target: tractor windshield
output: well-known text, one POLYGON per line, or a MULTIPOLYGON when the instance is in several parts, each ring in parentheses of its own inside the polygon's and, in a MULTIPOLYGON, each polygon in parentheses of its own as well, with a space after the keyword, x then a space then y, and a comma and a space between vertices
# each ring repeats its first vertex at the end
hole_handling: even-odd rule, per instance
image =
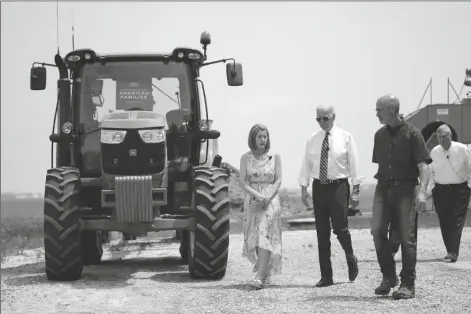
POLYGON ((81 151, 83 162, 83 175, 94 177, 100 176, 101 172, 100 145, 100 135, 99 128, 104 116, 117 110, 140 110, 151 111, 162 114, 166 119, 166 129, 169 129, 167 119, 171 115, 183 117, 178 112, 182 110, 186 111, 185 116, 191 117, 191 79, 189 66, 184 63, 150 61, 152 62, 135 61, 131 62, 108 62, 104 65, 97 63, 84 65, 82 76, 82 81, 80 93, 80 119, 79 123, 83 124, 85 134, 81 151))
POLYGON ((148 62, 138 61, 130 62, 108 62, 104 65, 97 63, 84 65, 82 76, 82 84, 80 102, 80 123, 84 124, 85 132, 89 132, 99 127, 100 123, 105 115, 116 110, 140 110, 151 111, 162 114, 165 118, 169 111, 184 110, 191 114, 191 83, 188 64, 183 63, 152 61, 148 62))

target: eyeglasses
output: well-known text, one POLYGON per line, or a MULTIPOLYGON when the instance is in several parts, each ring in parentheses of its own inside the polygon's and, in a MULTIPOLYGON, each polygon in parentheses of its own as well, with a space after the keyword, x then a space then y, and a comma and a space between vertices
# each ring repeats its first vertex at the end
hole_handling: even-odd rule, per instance
POLYGON ((322 119, 325 123, 326 122, 331 118, 329 117, 325 117, 319 118, 320 117, 316 118, 317 122, 320 122, 322 119))

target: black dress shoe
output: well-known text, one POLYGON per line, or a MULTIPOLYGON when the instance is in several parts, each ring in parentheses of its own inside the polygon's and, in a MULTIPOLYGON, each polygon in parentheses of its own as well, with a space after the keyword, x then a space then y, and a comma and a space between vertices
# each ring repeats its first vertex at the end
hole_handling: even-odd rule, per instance
POLYGON ((378 295, 385 295, 389 294, 390 290, 399 284, 399 280, 397 276, 396 276, 392 278, 383 278, 382 282, 381 283, 375 290, 375 294, 378 295))
POLYGON ((325 287, 333 285, 333 279, 330 277, 322 277, 318 283, 317 282, 316 287, 325 287))
POLYGON ((358 275, 359 270, 358 267, 358 259, 353 255, 348 259, 347 263, 348 265, 349 279, 352 283, 355 280, 358 275))

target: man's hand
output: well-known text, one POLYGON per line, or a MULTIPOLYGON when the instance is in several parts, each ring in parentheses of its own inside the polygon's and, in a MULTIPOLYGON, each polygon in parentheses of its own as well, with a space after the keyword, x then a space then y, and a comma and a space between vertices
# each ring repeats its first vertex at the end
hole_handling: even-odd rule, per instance
POLYGON ((431 190, 428 190, 426 194, 426 199, 428 200, 433 197, 431 190))
POLYGON ((307 208, 311 207, 310 203, 309 205, 309 200, 313 200, 312 199, 308 192, 306 188, 302 188, 301 191, 302 195, 301 196, 302 202, 307 208))
POLYGON ((350 203, 352 207, 353 211, 354 210, 358 207, 359 203, 359 194, 360 192, 359 187, 359 183, 358 185, 354 185, 353 188, 352 193, 350 197, 350 203))
POLYGON ((354 210, 358 207, 359 203, 359 192, 354 192, 351 194, 351 198, 350 203, 352 207, 353 211, 354 210))
POLYGON ((426 196, 426 192, 422 190, 416 189, 418 190, 416 193, 415 206, 416 212, 417 212, 421 213, 426 211, 427 200, 426 196))

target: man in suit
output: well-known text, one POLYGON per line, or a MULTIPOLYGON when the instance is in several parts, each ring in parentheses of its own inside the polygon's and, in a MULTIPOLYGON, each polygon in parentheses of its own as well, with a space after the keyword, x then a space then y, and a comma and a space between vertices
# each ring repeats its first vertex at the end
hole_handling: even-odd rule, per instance
POLYGON ((321 129, 311 135, 307 141, 298 180, 301 187, 302 199, 305 206, 309 207, 308 201, 311 197, 307 191, 311 178, 313 178, 312 187, 312 198, 316 223, 316 230, 318 242, 318 249, 321 277, 320 281, 315 286, 320 287, 325 287, 333 284, 333 277, 331 261, 331 247, 330 236, 332 222, 333 232, 337 237, 345 253, 350 281, 354 281, 358 274, 358 262, 353 250, 351 237, 348 227, 348 220, 347 215, 350 196, 350 185, 348 178, 352 179, 353 190, 351 199, 354 210, 358 203, 359 187, 363 178, 359 175, 358 153, 355 143, 351 134, 335 125, 335 111, 333 106, 318 106, 316 119, 321 129))
POLYGON ((439 144, 431 150, 431 156, 433 161, 430 167, 431 174, 428 192, 428 196, 433 196, 433 200, 439 220, 442 235, 447 254, 445 258, 453 262, 457 261, 459 254, 460 242, 462 233, 470 200, 471 190, 471 153, 469 148, 465 145, 458 142, 452 141, 452 134, 448 125, 444 124, 438 128, 436 132, 439 144))
POLYGON ((378 170, 375 176, 377 183, 373 203, 371 232, 373 237, 378 261, 383 278, 382 282, 375 290, 375 294, 382 295, 387 295, 399 282, 396 272, 396 267, 391 248, 391 242, 388 238, 388 230, 390 223, 393 231, 397 231, 401 246, 402 258, 401 284, 398 290, 393 293, 393 299, 407 299, 415 297, 416 261, 416 240, 415 231, 416 211, 425 211, 426 203, 426 192, 429 179, 428 164, 432 162, 422 134, 417 128, 402 120, 399 115, 400 103, 398 98, 393 95, 384 95, 377 100, 376 105, 377 118, 383 126, 375 133, 372 162, 378 164, 378 170))

